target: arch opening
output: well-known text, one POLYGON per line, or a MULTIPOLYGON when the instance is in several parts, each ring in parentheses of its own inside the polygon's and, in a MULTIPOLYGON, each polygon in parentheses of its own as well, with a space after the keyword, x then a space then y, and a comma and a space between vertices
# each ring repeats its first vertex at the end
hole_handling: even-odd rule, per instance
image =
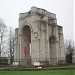
POLYGON ((27 51, 23 51, 26 53, 24 53, 25 57, 25 60, 26 64, 30 64, 31 62, 31 30, 29 26, 27 24, 25 27, 24 25, 22 32, 23 30, 23 35, 24 41, 23 41, 24 43, 24 47, 26 47, 25 50, 27 51))
POLYGON ((52 35, 49 39, 49 44, 50 56, 50 64, 56 64, 57 60, 57 56, 56 49, 56 38, 53 36, 52 35))

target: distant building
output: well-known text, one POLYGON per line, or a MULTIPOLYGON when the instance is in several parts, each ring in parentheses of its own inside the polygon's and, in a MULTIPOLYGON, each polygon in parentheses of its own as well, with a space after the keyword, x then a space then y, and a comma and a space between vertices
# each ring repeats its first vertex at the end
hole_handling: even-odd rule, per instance
POLYGON ((0 60, 0 65, 4 65, 8 64, 8 57, 1 57, 0 60))

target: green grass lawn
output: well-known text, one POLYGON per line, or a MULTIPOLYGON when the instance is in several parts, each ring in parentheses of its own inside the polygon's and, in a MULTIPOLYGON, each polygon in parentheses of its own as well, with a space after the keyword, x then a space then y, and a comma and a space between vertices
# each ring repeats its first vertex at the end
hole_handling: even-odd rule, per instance
POLYGON ((49 71, 0 71, 0 75, 75 75, 75 70, 51 70, 49 71))

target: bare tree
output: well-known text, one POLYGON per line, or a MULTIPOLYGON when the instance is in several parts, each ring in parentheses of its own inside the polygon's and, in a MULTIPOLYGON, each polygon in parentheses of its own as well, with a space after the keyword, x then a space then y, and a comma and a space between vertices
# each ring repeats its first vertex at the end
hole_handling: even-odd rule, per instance
POLYGON ((74 42, 71 40, 66 40, 65 43, 66 54, 68 54, 73 53, 74 49, 74 42))
POLYGON ((10 57, 11 63, 12 65, 13 57, 14 45, 14 35, 15 37, 14 32, 12 27, 9 28, 9 32, 8 43, 8 49, 10 53, 10 57))
POLYGON ((74 50, 74 42, 71 40, 66 40, 65 43, 66 56, 66 62, 68 63, 72 63, 72 57, 74 50))
POLYGON ((1 52, 4 51, 2 50, 6 48, 4 46, 5 44, 5 37, 7 29, 7 27, 2 19, 0 17, 0 58, 1 56, 1 52))

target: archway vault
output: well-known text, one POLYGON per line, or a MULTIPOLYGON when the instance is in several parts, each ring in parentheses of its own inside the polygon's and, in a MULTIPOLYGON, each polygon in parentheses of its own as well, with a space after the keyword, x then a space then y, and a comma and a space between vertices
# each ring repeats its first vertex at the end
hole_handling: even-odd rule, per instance
POLYGON ((27 26, 30 28, 30 29, 32 33, 33 29, 31 25, 32 24, 27 23, 27 24, 24 23, 21 27, 21 32, 22 32, 24 27, 27 26))
POLYGON ((56 40, 55 36, 50 36, 49 40, 49 44, 50 56, 50 64, 57 64, 57 55, 56 44, 56 40))

